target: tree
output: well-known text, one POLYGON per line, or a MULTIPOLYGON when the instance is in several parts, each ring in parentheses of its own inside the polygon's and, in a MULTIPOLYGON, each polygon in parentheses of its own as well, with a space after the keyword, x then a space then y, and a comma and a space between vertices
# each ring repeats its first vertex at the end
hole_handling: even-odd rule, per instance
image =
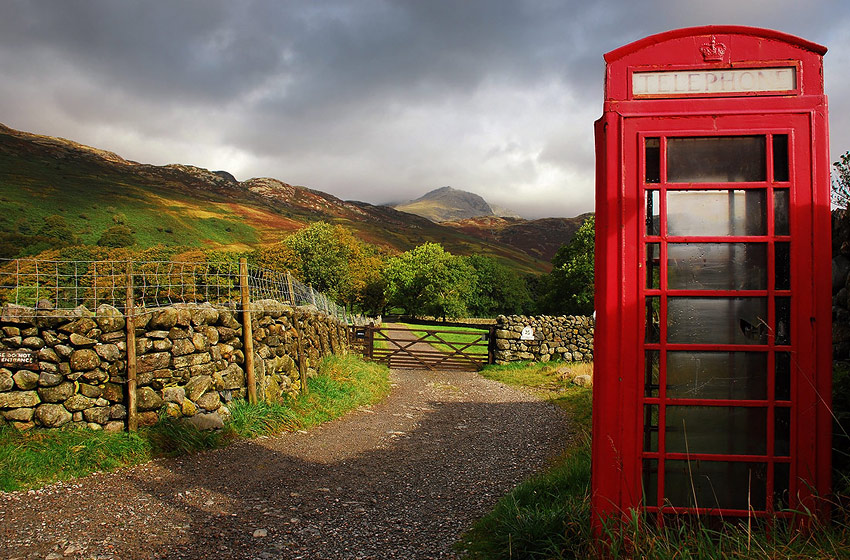
POLYGON ((469 310, 472 315, 478 317, 490 317, 500 314, 520 314, 529 308, 531 304, 531 298, 525 280, 493 257, 478 255, 472 255, 466 259, 475 271, 477 288, 470 302, 469 310))
POLYGON ((42 225, 39 229, 36 234, 39 237, 47 238, 52 243, 62 246, 75 244, 77 240, 74 232, 63 216, 56 214, 45 217, 42 225))
POLYGON ((846 208, 850 202, 850 151, 843 154, 838 161, 833 163, 834 170, 832 180, 831 201, 834 206, 841 208, 846 208))
MULTIPOLYGON (((357 239, 349 229, 343 226, 320 221, 298 231, 285 238, 276 253, 282 260, 281 266, 290 271, 290 265, 296 277, 331 297, 335 302, 347 305, 363 303, 365 288, 379 276, 382 263, 378 248, 357 239)), ((265 258, 271 257, 274 251, 266 251, 265 258)))
POLYGON ((402 307, 406 314, 415 316, 430 315, 444 318, 465 316, 468 312, 468 304, 476 289, 476 272, 465 259, 447 252, 438 243, 426 243, 388 260, 384 269, 384 275, 387 285, 387 299, 390 306, 402 307))
POLYGON ((134 234, 130 228, 124 225, 117 225, 107 228, 97 242, 98 246, 118 248, 132 246, 135 242, 134 234))
POLYGON ((546 312, 557 314, 577 314, 588 315, 594 311, 594 252, 595 222, 592 215, 582 225, 571 240, 560 248, 553 259, 553 270, 546 280, 545 293, 541 305, 546 312))

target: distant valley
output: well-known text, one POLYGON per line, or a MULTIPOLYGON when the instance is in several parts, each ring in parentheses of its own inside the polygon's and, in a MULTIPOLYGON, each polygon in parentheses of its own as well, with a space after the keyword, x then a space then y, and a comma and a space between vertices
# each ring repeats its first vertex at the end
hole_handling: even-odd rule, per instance
POLYGON ((493 256, 523 273, 547 272, 551 267, 549 261, 557 249, 571 238, 584 217, 529 220, 513 217, 499 217, 481 197, 453 189, 434 191, 444 213, 426 218, 401 205, 396 208, 340 199, 332 195, 272 178, 256 178, 241 182, 225 171, 213 171, 180 164, 157 166, 129 161, 116 154, 63 139, 22 132, 0 125, 0 256, 8 258, 32 253, 36 250, 26 243, 39 240, 48 216, 61 216, 82 244, 94 244, 108 228, 121 223, 133 231, 136 247, 145 248, 159 244, 243 251, 274 242, 312 222, 322 220, 350 227, 359 238, 396 253, 426 242, 440 242, 447 250, 460 255, 481 254, 493 256), (469 211, 477 206, 483 213, 469 211))

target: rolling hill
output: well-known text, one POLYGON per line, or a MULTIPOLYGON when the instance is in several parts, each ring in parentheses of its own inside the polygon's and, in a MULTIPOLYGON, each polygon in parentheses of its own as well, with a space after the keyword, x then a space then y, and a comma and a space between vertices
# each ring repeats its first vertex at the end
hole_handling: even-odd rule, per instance
POLYGON ((213 171, 185 165, 156 166, 129 161, 113 153, 86 146, 69 140, 22 132, 0 125, 0 257, 16 257, 46 248, 36 242, 43 238, 45 226, 58 215, 80 244, 95 244, 107 228, 120 224, 132 229, 137 248, 164 245, 243 250, 279 241, 289 233, 320 219, 350 227, 360 238, 393 252, 406 250, 425 242, 440 242, 447 250, 460 255, 481 254, 493 256, 525 274, 549 271, 549 259, 571 228, 540 223, 552 232, 533 234, 538 222, 503 218, 499 224, 464 221, 442 224, 386 206, 342 200, 332 195, 270 178, 256 178, 240 182, 225 171, 213 171))

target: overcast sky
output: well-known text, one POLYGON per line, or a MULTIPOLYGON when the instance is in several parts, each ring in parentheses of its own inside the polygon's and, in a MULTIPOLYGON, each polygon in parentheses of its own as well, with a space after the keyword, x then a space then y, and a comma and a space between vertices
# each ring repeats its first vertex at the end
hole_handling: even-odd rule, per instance
POLYGON ((850 0, 526 0, 392 0, 236 1, 0 0, 0 122, 13 128, 70 139, 115 152, 128 159, 153 164, 182 163, 231 172, 240 180, 266 176, 324 191, 342 198, 378 203, 411 199, 444 185, 467 190, 528 217, 573 216, 593 209, 593 121, 602 114, 603 53, 645 36, 675 28, 712 24, 752 25, 784 31, 827 46, 825 77, 830 102, 831 162, 850 148, 850 0))

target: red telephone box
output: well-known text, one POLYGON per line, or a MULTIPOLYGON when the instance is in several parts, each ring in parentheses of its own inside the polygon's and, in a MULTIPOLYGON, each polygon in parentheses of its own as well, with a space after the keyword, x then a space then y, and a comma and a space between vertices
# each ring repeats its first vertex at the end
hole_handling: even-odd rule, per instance
POLYGON ((818 511, 830 490, 831 292, 830 190, 826 98, 823 91, 822 46, 779 32, 747 27, 711 26, 670 31, 642 39, 606 54, 605 113, 596 124, 597 162, 596 221, 596 311, 593 431, 592 504, 595 522, 636 509, 659 514, 693 512, 740 516, 790 516, 791 509, 818 511))

